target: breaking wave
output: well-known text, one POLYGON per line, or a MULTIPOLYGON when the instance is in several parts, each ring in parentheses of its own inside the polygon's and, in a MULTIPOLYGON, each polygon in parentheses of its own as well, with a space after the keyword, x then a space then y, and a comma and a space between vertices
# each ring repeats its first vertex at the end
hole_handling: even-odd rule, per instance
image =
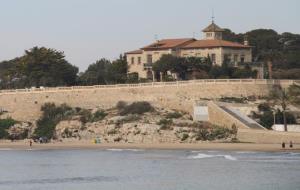
POLYGON ((238 159, 230 155, 212 155, 200 153, 196 154, 198 155, 188 156, 189 159, 199 159, 214 158, 223 158, 228 160, 235 161, 238 159))
POLYGON ((120 152, 126 151, 139 152, 143 151, 145 150, 139 149, 106 149, 106 151, 120 152))

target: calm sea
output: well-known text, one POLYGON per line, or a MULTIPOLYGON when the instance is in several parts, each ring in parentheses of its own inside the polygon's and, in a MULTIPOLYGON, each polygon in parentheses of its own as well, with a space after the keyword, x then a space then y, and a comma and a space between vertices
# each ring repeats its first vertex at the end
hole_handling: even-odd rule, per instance
POLYGON ((0 149, 0 190, 118 190, 231 190, 300 190, 300 153, 269 153, 247 152, 203 151, 182 151, 126 150, 111 149, 105 150, 45 150, 41 151, 27 150, 18 150, 0 149))

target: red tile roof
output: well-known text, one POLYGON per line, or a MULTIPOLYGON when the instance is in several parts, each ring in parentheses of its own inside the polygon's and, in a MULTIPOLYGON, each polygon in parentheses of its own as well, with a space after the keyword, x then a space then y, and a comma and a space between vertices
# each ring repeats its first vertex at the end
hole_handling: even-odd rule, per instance
POLYGON ((212 24, 211 24, 202 31, 204 32, 224 32, 225 30, 221 28, 213 22, 212 24))
POLYGON ((239 43, 233 42, 222 40, 197 40, 182 47, 183 49, 200 48, 212 48, 221 47, 238 48, 251 48, 251 46, 247 46, 239 43))
POLYGON ((137 50, 133 51, 127 52, 124 54, 142 54, 144 52, 141 50, 137 50))
POLYGON ((179 48, 184 46, 189 43, 196 41, 195 39, 191 38, 184 38, 182 39, 167 39, 159 40, 158 42, 154 43, 142 48, 144 50, 155 50, 168 49, 179 48))

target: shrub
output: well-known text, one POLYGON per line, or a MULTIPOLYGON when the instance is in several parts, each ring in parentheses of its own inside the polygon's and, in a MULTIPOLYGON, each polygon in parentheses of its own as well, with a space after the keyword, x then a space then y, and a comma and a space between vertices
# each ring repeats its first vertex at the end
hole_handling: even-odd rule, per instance
POLYGON ((80 116, 80 121, 84 124, 88 122, 92 121, 93 116, 91 112, 91 111, 84 109, 82 109, 79 114, 80 116))
POLYGON ((234 123, 231 128, 231 132, 234 136, 233 139, 237 139, 238 132, 238 128, 234 123))
POLYGON ((198 141, 203 140, 201 141, 205 141, 209 139, 208 136, 209 136, 209 132, 208 129, 204 128, 202 129, 201 129, 197 132, 196 136, 196 140, 198 141))
POLYGON ((6 118, 8 119, 0 119, 0 139, 8 139, 9 137, 9 133, 8 135, 7 129, 9 129, 9 128, 17 123, 17 121, 16 121, 11 118, 6 118))
POLYGON ((103 110, 99 110, 97 111, 93 114, 93 118, 92 121, 95 122, 103 120, 108 114, 104 112, 106 111, 103 110))
POLYGON ((117 105, 118 111, 119 109, 119 114, 122 115, 134 114, 138 114, 140 115, 145 113, 154 111, 154 109, 149 102, 135 102, 129 105, 127 105, 123 103, 119 102, 117 105))
POLYGON ((185 133, 184 133, 181 139, 181 141, 184 141, 188 139, 189 137, 189 135, 185 133))
POLYGON ((211 141, 221 139, 225 139, 231 136, 233 132, 230 129, 222 127, 216 126, 211 126, 211 128, 200 128, 197 132, 196 136, 196 140, 211 141))
POLYGON ((119 101, 116 106, 117 109, 120 110, 124 109, 127 105, 127 103, 123 101, 119 101))
POLYGON ((72 137, 73 133, 72 135, 72 131, 71 131, 67 128, 66 127, 62 135, 63 138, 68 138, 72 137))
POLYGON ((166 130, 170 129, 170 127, 172 124, 172 120, 168 119, 161 119, 157 124, 161 126, 160 130, 161 129, 162 130, 166 130))
POLYGON ((34 133, 35 138, 36 137, 45 137, 49 139, 52 139, 54 135, 56 125, 61 121, 70 117, 74 114, 74 110, 70 107, 65 104, 63 104, 59 106, 57 106, 53 103, 47 103, 42 106, 41 110, 43 113, 41 117, 37 122, 37 127, 34 133))
POLYGON ((247 98, 241 97, 242 98, 232 97, 223 97, 218 100, 222 102, 233 103, 247 103, 247 98))
POLYGON ((109 135, 114 135, 118 133, 118 130, 114 129, 111 130, 106 133, 109 135))
POLYGON ((210 133, 208 141, 209 140, 225 139, 228 138, 231 134, 231 133, 230 129, 222 127, 214 126, 216 127, 213 127, 210 133))
POLYGON ((271 106, 270 108, 269 104, 265 103, 260 104, 258 105, 258 109, 260 112, 264 112, 271 111, 271 106))
POLYGON ((182 117, 183 115, 181 113, 177 112, 170 112, 172 113, 168 113, 166 116, 167 119, 177 119, 182 117))

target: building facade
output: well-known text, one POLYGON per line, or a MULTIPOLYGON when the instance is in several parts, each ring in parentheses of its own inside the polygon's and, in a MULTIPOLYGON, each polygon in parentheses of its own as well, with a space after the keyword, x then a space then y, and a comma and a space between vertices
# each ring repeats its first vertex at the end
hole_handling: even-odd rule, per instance
POLYGON ((173 39, 163 39, 135 51, 127 52, 126 55, 129 69, 129 73, 138 73, 139 78, 152 79, 154 78, 154 74, 152 70, 152 64, 159 60, 163 55, 171 54, 171 55, 183 57, 209 57, 214 65, 221 65, 225 60, 231 64, 236 65, 239 63, 248 63, 252 62, 252 49, 249 45, 247 40, 245 40, 244 44, 223 40, 223 32, 225 31, 213 22, 208 27, 203 30, 205 38, 201 40, 197 40, 193 38, 173 39))

